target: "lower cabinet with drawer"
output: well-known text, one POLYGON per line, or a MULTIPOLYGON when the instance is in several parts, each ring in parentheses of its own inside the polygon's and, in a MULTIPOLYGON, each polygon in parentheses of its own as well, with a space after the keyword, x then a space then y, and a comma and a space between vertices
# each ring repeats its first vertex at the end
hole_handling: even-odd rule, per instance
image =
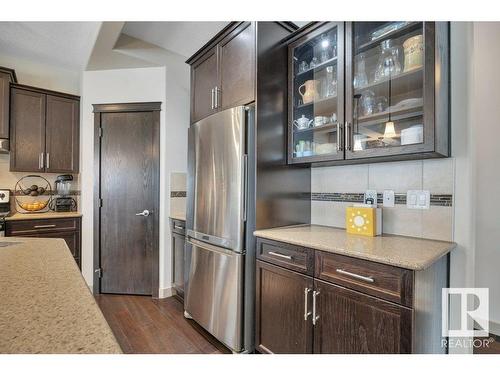
POLYGON ((185 221, 175 219, 171 219, 171 231, 172 229, 171 237, 172 265, 172 285, 179 299, 184 300, 184 273, 185 251, 185 221))
POLYGON ((81 217, 73 217, 71 218, 56 218, 38 219, 16 220, 6 222, 6 236, 13 237, 25 237, 48 238, 60 238, 64 239, 78 266, 81 270, 81 217))
POLYGON ((258 238, 257 243, 256 284, 256 349, 263 353, 281 353, 384 354, 407 353, 444 353, 445 349, 441 345, 441 289, 447 285, 448 260, 445 256, 426 270, 415 271, 379 263, 258 238), (314 262, 304 261, 311 256, 314 262))

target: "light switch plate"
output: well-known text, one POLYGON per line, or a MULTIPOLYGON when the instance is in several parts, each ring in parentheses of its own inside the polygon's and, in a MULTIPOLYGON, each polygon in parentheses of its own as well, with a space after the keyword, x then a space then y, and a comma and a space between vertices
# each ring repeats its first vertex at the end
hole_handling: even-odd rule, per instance
POLYGON ((430 191, 424 190, 408 190, 407 193, 407 208, 412 209, 430 209, 430 191))
POLYGON ((364 202, 362 203, 366 203, 367 199, 373 199, 374 204, 377 204, 377 191, 375 190, 366 190, 364 196, 364 202))
POLYGON ((394 207, 395 205, 395 195, 393 190, 384 190, 383 195, 383 206, 386 207, 394 207))

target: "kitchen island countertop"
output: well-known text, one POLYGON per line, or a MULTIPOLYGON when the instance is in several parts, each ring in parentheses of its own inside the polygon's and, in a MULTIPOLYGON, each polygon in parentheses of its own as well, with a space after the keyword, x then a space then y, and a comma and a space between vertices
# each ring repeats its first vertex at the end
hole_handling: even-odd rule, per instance
POLYGON ((111 330, 85 282, 64 240, 57 239, 8 237, 0 239, 0 353, 121 353, 121 350, 111 330))
POLYGON ((412 270, 422 270, 427 268, 440 258, 455 248, 457 244, 450 242, 433 240, 385 234, 375 237, 371 237, 347 234, 345 229, 316 225, 298 225, 254 231, 254 235, 258 237, 310 248, 322 251, 334 253, 377 262, 412 270))

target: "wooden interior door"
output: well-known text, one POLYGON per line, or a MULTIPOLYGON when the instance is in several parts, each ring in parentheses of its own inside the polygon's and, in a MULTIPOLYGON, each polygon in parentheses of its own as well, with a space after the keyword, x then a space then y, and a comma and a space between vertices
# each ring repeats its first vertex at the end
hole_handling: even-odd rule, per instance
POLYGON ((290 354, 312 353, 312 344, 313 336, 311 316, 304 317, 307 303, 307 311, 310 312, 313 281, 312 277, 307 276, 291 271, 257 260, 256 277, 257 282, 256 293, 256 348, 263 353, 290 354))
POLYGON ((231 33, 220 43, 219 64, 221 108, 222 110, 236 106, 250 103, 254 100, 255 84, 255 31, 252 23, 247 22, 231 33))
POLYGON ((79 102, 73 99, 49 95, 47 95, 46 128, 46 171, 56 173, 78 173, 79 151, 79 102))
POLYGON ((321 281, 315 279, 315 291, 320 293, 316 298, 316 314, 319 318, 314 329, 314 353, 333 354, 388 354, 411 353, 412 325, 412 310, 398 305, 345 288, 321 281))
POLYGON ((217 57, 217 47, 215 47, 209 51, 197 62, 192 66, 191 75, 191 94, 192 98, 191 103, 191 122, 193 123, 200 120, 216 111, 215 107, 214 98, 212 92, 218 84, 217 57))
POLYGON ((12 88, 11 93, 11 138, 10 171, 28 172, 44 171, 45 135, 46 95, 41 93, 17 88, 12 88))
POLYGON ((153 285, 155 281, 152 275, 158 271, 153 269, 155 255, 158 250, 158 234, 156 229, 158 217, 159 198, 158 177, 158 152, 159 117, 158 112, 116 112, 112 113, 100 113, 102 132, 100 151, 100 196, 102 200, 100 211, 100 241, 101 293, 133 294, 148 295, 157 293, 158 285, 153 285), (149 211, 149 216, 141 216, 145 209, 149 211))

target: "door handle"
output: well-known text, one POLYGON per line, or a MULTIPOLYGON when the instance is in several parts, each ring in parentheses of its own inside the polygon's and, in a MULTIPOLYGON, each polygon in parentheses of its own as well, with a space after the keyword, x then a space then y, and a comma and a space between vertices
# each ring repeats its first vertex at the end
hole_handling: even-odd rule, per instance
POLYGON ((174 229, 180 230, 184 230, 184 227, 176 225, 174 225, 174 229))
POLYGON ((370 276, 364 276, 346 271, 342 269, 336 269, 336 272, 343 275, 349 276, 353 278, 365 281, 370 283, 374 283, 374 278, 370 276))
POLYGON ((311 289, 306 287, 304 290, 304 320, 307 321, 308 316, 312 314, 312 313, 308 311, 308 295, 311 290, 311 289))
POLYGON ((40 153, 39 164, 41 165, 39 165, 41 170, 45 169, 44 168, 44 153, 42 153, 44 152, 40 153))
POLYGON ((287 255, 271 251, 269 252, 268 253, 268 254, 274 256, 282 258, 289 260, 292 260, 293 259, 292 256, 287 255))
POLYGON ((211 108, 212 110, 215 109, 214 100, 214 88, 212 88, 211 91, 211 108))
POLYGON ((217 109, 219 105, 219 89, 216 85, 215 90, 215 109, 217 109))
POLYGON ((350 122, 346 122, 345 126, 346 130, 345 133, 346 143, 345 141, 346 146, 346 150, 351 151, 352 149, 351 143, 352 133, 352 129, 351 124, 350 122))
POLYGON ((146 217, 150 215, 150 211, 148 210, 143 210, 143 212, 137 213, 134 215, 139 216, 144 216, 146 217))
POLYGON ((316 323, 319 319, 320 316, 318 315, 316 315, 316 297, 321 293, 318 291, 313 291, 313 306, 312 317, 312 321, 313 325, 316 325, 316 323))
POLYGON ((51 168, 50 167, 50 154, 48 153, 46 153, 46 159, 47 169, 51 168))

